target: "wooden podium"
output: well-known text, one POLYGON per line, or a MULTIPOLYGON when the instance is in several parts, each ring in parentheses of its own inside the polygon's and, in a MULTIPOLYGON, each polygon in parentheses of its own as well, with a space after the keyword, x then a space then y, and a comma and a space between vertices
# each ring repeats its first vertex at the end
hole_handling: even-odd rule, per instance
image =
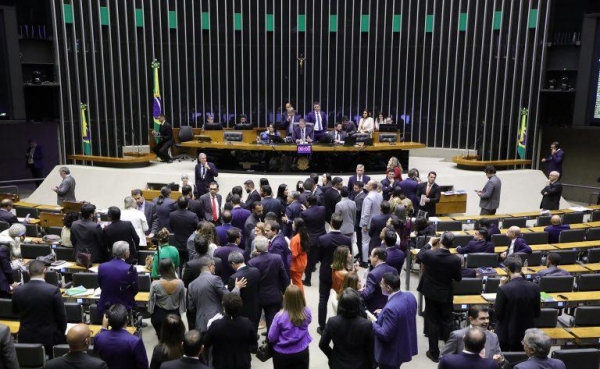
POLYGON ((466 213, 467 194, 455 194, 449 195, 441 194, 439 203, 436 206, 436 213, 439 215, 445 214, 462 213, 466 213))

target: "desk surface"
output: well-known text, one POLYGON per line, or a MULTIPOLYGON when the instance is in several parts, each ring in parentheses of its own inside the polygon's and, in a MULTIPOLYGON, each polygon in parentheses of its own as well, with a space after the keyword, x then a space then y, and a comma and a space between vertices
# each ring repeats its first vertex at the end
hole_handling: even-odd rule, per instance
MULTIPOLYGON (((586 268, 586 267, 579 264, 572 264, 562 265, 562 264, 558 267, 570 273, 589 273, 590 269, 586 268)), ((536 273, 547 268, 546 266, 530 266, 529 269, 535 270, 536 273)))
POLYGON ((575 301, 579 302, 586 301, 596 301, 600 300, 600 291, 586 291, 582 292, 572 292, 550 293, 547 294, 552 297, 556 301, 568 302, 569 301, 575 301), (557 295, 562 295, 568 298, 564 299, 557 295))
MULTIPOLYGON (((70 296, 64 293, 65 289, 61 289, 62 294, 62 298, 65 300, 74 300, 78 299, 93 300, 98 300, 100 296, 95 296, 92 294, 88 295, 84 295, 70 296)), ((149 292, 141 292, 141 291, 136 294, 135 299, 136 302, 147 303, 149 300, 149 292)))
MULTIPOLYGON (((20 326, 20 322, 11 320, 0 320, 0 324, 6 325, 10 330, 11 334, 15 335, 18 333, 20 326)), ((102 329, 102 325, 88 325, 89 329, 90 327, 92 338, 102 329)), ((126 329, 129 333, 134 334, 136 330, 135 327, 127 327, 126 329)), ((75 325, 75 324, 68 323, 65 335, 69 329, 75 325)))
POLYGON ((600 240, 596 240, 594 241, 570 242, 568 243, 558 243, 552 245, 558 249, 563 249, 584 248, 589 248, 600 247, 600 240))
POLYGON ((596 272, 600 271, 600 263, 586 263, 588 264, 583 264, 584 267, 591 271, 596 272))
POLYGON ((453 216, 452 219, 457 221, 476 220, 478 220, 482 218, 491 219, 500 219, 509 218, 512 216, 508 214, 496 214, 494 215, 471 215, 457 216, 453 216))
POLYGON ((571 333, 563 328, 541 328, 541 330, 547 334, 552 340, 571 340, 575 338, 571 333))
POLYGON ((480 295, 461 295, 459 296, 454 296, 453 299, 453 304, 456 305, 465 305, 484 304, 488 304, 491 303, 486 300, 480 295))
POLYGON ((573 327, 569 329, 571 333, 571 334, 577 338, 583 339, 586 338, 600 338, 600 327, 573 327))
MULTIPOLYGON (((294 144, 264 145, 263 144, 236 142, 200 142, 190 141, 179 144, 182 147, 211 149, 215 149, 259 151, 275 151, 296 152, 298 147, 294 144)), ((312 152, 348 152, 371 151, 406 150, 425 148, 425 145, 417 142, 398 142, 393 144, 385 143, 375 143, 371 146, 356 145, 356 146, 331 145, 317 144, 312 145, 312 152)))

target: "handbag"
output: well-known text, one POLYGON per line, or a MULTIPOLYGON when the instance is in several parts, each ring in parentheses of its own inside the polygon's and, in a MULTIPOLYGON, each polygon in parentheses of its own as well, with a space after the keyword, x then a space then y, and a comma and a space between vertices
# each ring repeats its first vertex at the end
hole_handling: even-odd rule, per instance
POLYGON ((91 252, 90 254, 86 248, 85 251, 78 251, 76 255, 76 265, 83 267, 87 269, 92 266, 92 262, 91 259, 92 257, 91 252))
POLYGON ((260 360, 261 362, 265 362, 272 358, 273 354, 273 349, 272 345, 267 338, 262 343, 257 349, 256 358, 260 360))

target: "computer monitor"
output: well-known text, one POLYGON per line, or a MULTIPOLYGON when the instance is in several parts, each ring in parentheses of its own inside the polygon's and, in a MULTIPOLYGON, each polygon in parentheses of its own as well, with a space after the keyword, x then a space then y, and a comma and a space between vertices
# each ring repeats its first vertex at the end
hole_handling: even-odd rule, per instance
POLYGON ((223 136, 223 140, 225 141, 234 142, 239 142, 243 141, 243 132, 227 131, 229 132, 224 132, 223 136))

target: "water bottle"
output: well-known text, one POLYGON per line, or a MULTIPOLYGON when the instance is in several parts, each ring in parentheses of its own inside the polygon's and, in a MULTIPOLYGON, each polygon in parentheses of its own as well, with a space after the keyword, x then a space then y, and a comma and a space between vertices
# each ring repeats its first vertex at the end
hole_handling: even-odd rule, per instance
POLYGON ((528 267, 528 259, 525 259, 524 264, 523 262, 523 266, 526 270, 528 267))

